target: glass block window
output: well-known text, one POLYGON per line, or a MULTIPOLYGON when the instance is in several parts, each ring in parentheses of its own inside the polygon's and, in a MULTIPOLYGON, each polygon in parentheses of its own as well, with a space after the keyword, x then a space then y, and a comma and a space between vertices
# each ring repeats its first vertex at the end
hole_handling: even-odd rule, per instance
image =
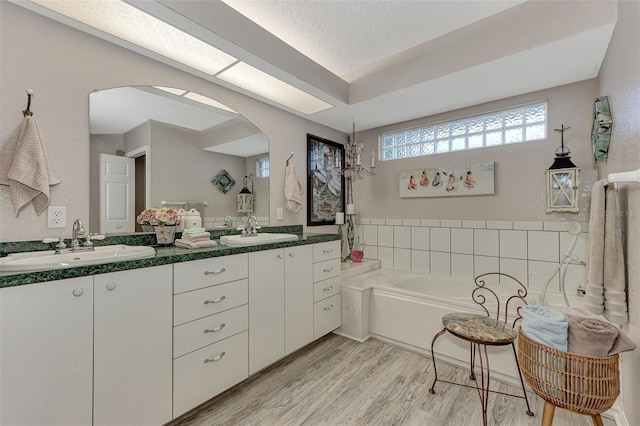
POLYGON ((382 161, 487 147, 547 139, 547 102, 539 102, 471 117, 414 128, 380 134, 379 139, 379 157, 382 161))
POLYGON ((259 159, 255 161, 256 167, 256 177, 259 178, 268 178, 269 176, 269 169, 270 165, 269 161, 269 157, 264 157, 259 159))

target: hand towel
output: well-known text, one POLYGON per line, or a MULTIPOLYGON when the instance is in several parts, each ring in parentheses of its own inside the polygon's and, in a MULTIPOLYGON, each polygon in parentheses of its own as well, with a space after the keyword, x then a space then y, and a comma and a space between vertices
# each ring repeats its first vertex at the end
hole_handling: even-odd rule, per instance
POLYGON ((589 229, 588 248, 587 282, 585 302, 587 309, 596 314, 601 314, 604 310, 604 289, 603 274, 604 252, 605 218, 605 181, 601 180, 594 183, 592 188, 589 229))
POLYGON ((189 249, 204 248, 216 247, 217 245, 216 241, 212 240, 200 241, 196 241, 196 242, 183 239, 176 239, 175 242, 176 247, 187 248, 189 249))
POLYGON ((568 332, 568 351, 574 353, 590 356, 604 356, 613 355, 621 352, 635 349, 635 345, 624 333, 611 323, 594 318, 577 316, 569 319, 568 332))
POLYGON ((528 305, 521 308, 522 322, 522 329, 524 333, 532 339, 552 348, 558 349, 563 351, 567 351, 567 343, 568 337, 567 333, 568 327, 568 321, 567 316, 555 309, 543 306, 528 305))
POLYGON ((285 170, 284 191, 286 204, 285 205, 288 210, 293 213, 296 213, 300 211, 302 207, 302 199, 301 195, 304 193, 304 189, 302 185, 299 181, 296 175, 294 165, 288 165, 285 170))
POLYGON ((197 232, 193 233, 185 231, 184 233, 183 231, 182 238, 185 239, 192 239, 190 240, 199 239, 210 239, 211 235, 211 233, 207 231, 203 232, 197 232))
POLYGON ((51 168, 47 149, 36 121, 32 116, 25 116, 21 123, 10 136, 3 146, 0 152, 0 184, 10 186, 12 202, 16 216, 22 208, 31 201, 38 216, 49 206, 50 194, 50 187, 61 182, 51 168))
POLYGON ((622 240, 619 217, 619 213, 616 200, 617 192, 610 186, 606 191, 605 229, 604 242, 603 265, 604 309, 604 314, 605 318, 614 323, 619 325, 628 323, 627 296, 626 291, 625 268, 622 240))

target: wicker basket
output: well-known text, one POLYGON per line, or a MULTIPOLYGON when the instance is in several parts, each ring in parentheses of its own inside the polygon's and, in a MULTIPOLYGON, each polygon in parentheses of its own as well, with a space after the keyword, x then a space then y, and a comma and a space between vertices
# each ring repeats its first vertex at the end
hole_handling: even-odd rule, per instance
POLYGON ((619 394, 620 390, 618 355, 601 357, 585 356, 554 349, 530 339, 520 328, 518 343, 519 362, 523 375, 536 394, 546 401, 558 407, 582 414, 591 415, 598 415, 610 408, 619 394))

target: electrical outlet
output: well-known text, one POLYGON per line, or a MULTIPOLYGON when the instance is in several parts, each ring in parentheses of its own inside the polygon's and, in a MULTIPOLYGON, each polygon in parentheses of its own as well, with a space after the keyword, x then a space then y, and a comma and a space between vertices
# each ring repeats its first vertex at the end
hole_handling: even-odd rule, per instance
POLYGON ((66 221, 66 207, 60 206, 48 206, 48 217, 47 228, 64 228, 66 221))

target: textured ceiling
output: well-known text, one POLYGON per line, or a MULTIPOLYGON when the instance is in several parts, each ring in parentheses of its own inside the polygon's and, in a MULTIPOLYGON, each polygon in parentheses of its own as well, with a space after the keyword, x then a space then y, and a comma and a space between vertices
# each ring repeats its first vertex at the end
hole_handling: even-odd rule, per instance
POLYGON ((519 4, 525 0, 495 1, 478 0, 470 1, 438 1, 432 0, 396 1, 382 0, 374 1, 352 0, 330 1, 325 0, 305 1, 261 0, 222 0, 227 4, 283 41, 346 81, 362 76, 369 67, 386 61, 390 57, 426 42, 519 4))

